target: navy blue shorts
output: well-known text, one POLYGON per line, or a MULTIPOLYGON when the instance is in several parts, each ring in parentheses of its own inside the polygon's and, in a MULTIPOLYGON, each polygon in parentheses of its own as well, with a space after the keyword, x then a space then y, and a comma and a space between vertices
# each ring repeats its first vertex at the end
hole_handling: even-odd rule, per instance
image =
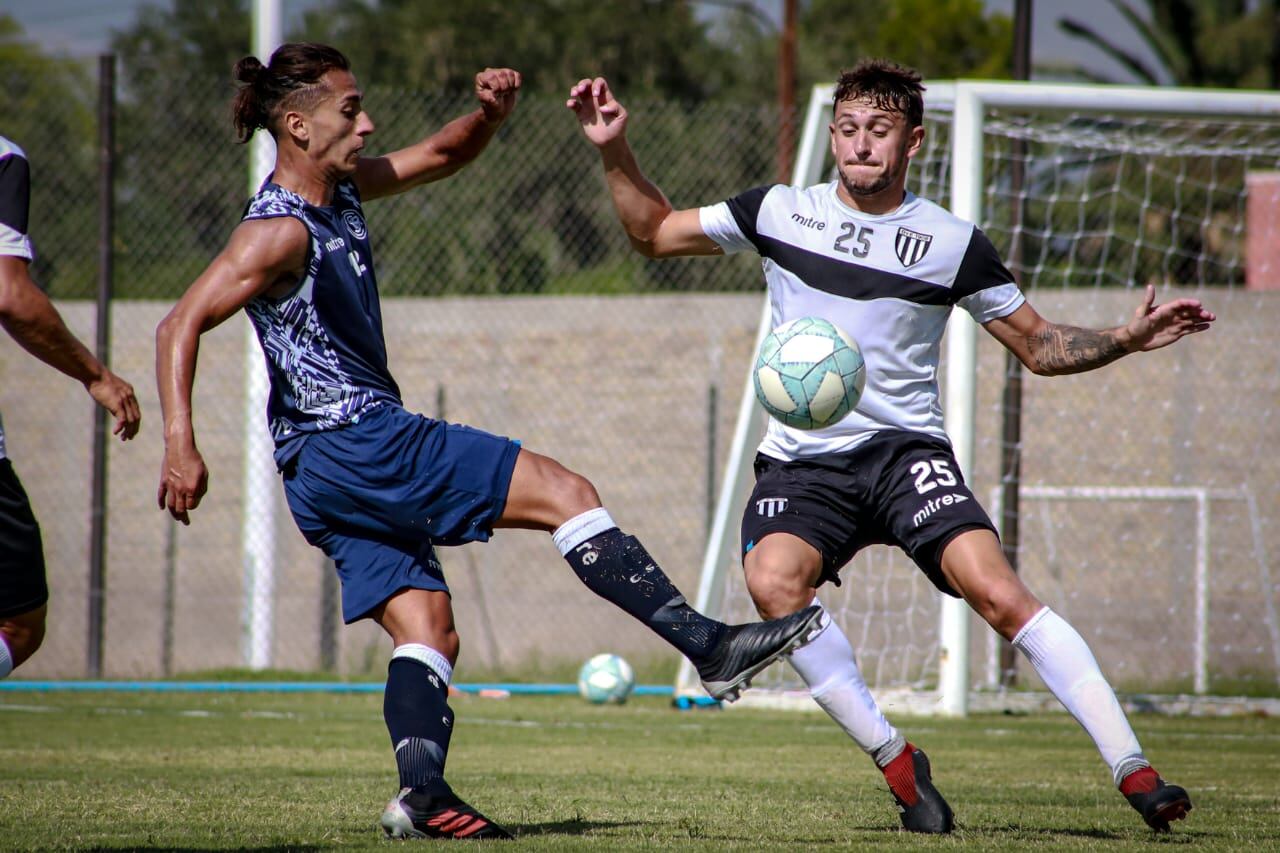
POLYGON ((402 588, 449 591, 432 545, 453 545, 490 539, 493 524, 502 516, 519 447, 517 442, 469 427, 435 420, 386 404, 363 415, 357 424, 306 436, 299 452, 282 469, 286 496, 295 521, 306 539, 335 561, 341 582, 344 622, 357 621, 402 588))
POLYGON ((819 584, 829 581, 839 585, 839 571, 860 549, 873 544, 897 545, 905 551, 939 590, 954 597, 960 597, 945 579, 940 563, 943 550, 958 534, 975 529, 996 530, 964 480, 949 443, 927 435, 901 431, 883 431, 852 451, 785 462, 760 454, 755 459, 756 484, 744 515, 741 529, 743 556, 769 533, 784 532, 797 536, 819 551, 824 561, 819 584))

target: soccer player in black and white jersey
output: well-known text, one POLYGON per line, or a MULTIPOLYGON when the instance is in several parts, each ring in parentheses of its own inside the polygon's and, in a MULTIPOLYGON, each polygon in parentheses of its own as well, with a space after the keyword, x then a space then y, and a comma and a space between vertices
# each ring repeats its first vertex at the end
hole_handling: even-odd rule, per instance
MULTIPOLYGON (((943 427, 936 375, 941 337, 952 306, 960 306, 1035 373, 1048 376, 1094 370, 1130 353, 1154 350, 1209 327, 1215 317, 1196 300, 1180 299, 1157 306, 1150 286, 1128 325, 1094 331, 1048 321, 1031 307, 982 230, 904 189, 908 165, 924 141, 922 81, 917 71, 874 59, 840 75, 829 130, 838 177, 830 183, 805 188, 777 185, 753 189, 719 204, 677 211, 641 171, 626 139, 628 115, 603 78, 584 79, 571 88, 567 102, 588 140, 598 148, 616 211, 635 249, 648 257, 716 255, 751 249, 761 254, 775 326, 804 315, 824 316, 859 342, 868 367, 865 391, 856 409, 831 428, 805 432, 771 421, 755 463, 757 483, 742 524, 743 563, 748 589, 762 617, 779 617, 815 602, 815 592, 866 544, 883 543, 901 546, 943 593, 962 597, 997 631, 1025 654, 1048 687, 1093 739, 1120 790, 1150 826, 1161 831, 1192 808, 1186 791, 1163 781, 1150 766, 1113 692, 1084 640, 1066 621, 1040 602, 1009 567, 992 524, 964 482, 943 427)), ((828 617, 825 631, 790 657, 814 698, 882 770, 908 830, 939 833, 953 829, 952 810, 931 783, 928 759, 885 719, 865 685, 847 637, 828 617)))
MULTIPOLYGON (((95 402, 107 409, 116 419, 114 431, 123 440, 133 439, 140 426, 140 409, 131 385, 112 373, 69 331, 53 304, 30 277, 29 266, 35 254, 28 232, 30 197, 30 168, 22 148, 0 136, 0 324, 26 350, 45 363, 81 382, 95 402)), ((48 591, 40 530, 22 485, 6 452, 3 429, 0 425, 0 680, 35 653, 45 636, 48 591)))

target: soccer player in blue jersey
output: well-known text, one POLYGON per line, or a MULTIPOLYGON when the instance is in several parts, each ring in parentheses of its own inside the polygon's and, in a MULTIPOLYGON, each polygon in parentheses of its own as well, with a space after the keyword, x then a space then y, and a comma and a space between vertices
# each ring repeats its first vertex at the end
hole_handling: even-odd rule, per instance
MULTIPOLYGON (((1154 350, 1209 327, 1215 317, 1195 299, 1179 299, 1156 307, 1151 286, 1128 325, 1097 331, 1049 322, 1032 309, 982 230, 905 189, 907 167, 924 139, 922 80, 917 72, 879 60, 863 62, 839 77, 829 131, 838 178, 814 187, 764 186, 702 209, 675 210, 657 187, 644 177, 626 140, 628 115, 602 78, 577 82, 567 100, 588 140, 598 148, 617 213, 636 250, 649 257, 715 255, 748 250, 761 254, 775 326, 805 315, 824 316, 858 340, 868 366, 865 390, 856 409, 832 427, 804 432, 771 420, 754 465, 758 479, 741 526, 747 587, 761 615, 779 617, 815 603, 815 592, 862 548, 873 543, 895 544, 905 550, 943 593, 962 597, 999 633, 1024 653, 1045 683, 1094 740, 1120 790, 1153 829, 1164 830, 1192 807, 1184 789, 1163 782, 1146 760, 1124 713, 1083 638, 1026 587, 1004 557, 994 527, 964 482, 943 427, 936 375, 940 341, 952 306, 960 306, 1037 375, 1059 375, 1096 369, 1130 353, 1154 350)), ((817 702, 881 768, 908 830, 941 833, 953 829, 952 810, 931 783, 929 760, 885 719, 864 683, 848 640, 837 624, 824 617, 825 630, 790 657, 817 702)))
MULTIPOLYGON (((55 307, 30 277, 29 266, 35 254, 28 232, 30 197, 30 167, 22 148, 0 135, 0 324, 21 346, 42 361, 82 383, 94 401, 109 411, 115 419, 114 433, 124 440, 132 439, 139 431, 141 412, 131 385, 110 371, 69 331, 55 307)), ((0 425, 0 680, 38 651, 46 631, 48 591, 41 535, 27 496, 6 452, 3 429, 0 425)))
POLYGON ((278 147, 274 172, 249 203, 227 246, 183 296, 157 329, 157 376, 164 421, 165 452, 158 495, 160 506, 185 523, 207 490, 207 471, 194 441, 191 394, 200 335, 244 307, 254 325, 268 365, 271 387, 267 416, 289 505, 303 536, 334 559, 341 580, 344 621, 372 618, 394 641, 383 710, 399 770, 401 790, 380 818, 387 833, 396 837, 503 838, 509 834, 455 796, 443 777, 453 720, 446 693, 458 649, 450 596, 432 546, 487 540, 495 527, 547 530, 574 571, 590 589, 638 619, 694 662, 712 696, 731 698, 759 669, 805 640, 820 614, 815 607, 772 622, 730 627, 695 612, 635 538, 620 532, 589 481, 510 439, 408 413, 388 368, 374 266, 361 203, 450 176, 478 156, 515 107, 521 76, 511 69, 486 69, 474 77, 478 107, 408 148, 377 157, 363 156, 373 126, 346 58, 334 48, 316 44, 286 44, 264 65, 251 56, 238 63, 235 123, 244 142, 260 127, 272 133, 278 147))

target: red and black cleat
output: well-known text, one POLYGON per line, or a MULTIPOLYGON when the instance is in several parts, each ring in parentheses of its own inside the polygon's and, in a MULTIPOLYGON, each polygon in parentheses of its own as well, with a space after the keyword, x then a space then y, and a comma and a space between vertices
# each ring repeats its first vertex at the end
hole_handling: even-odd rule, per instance
POLYGON ((1189 795, 1181 786, 1168 784, 1149 766, 1130 773, 1122 781, 1120 787, 1121 792, 1149 826, 1157 832, 1169 832, 1171 821, 1184 819, 1192 807, 1189 795))
POLYGON ((932 784, 930 763, 924 752, 908 742, 902 753, 883 769, 890 790, 898 806, 903 828, 913 832, 939 834, 950 833, 954 827, 953 813, 947 802, 932 784))
POLYGON ((388 804, 379 822, 389 838, 428 838, 466 840, 512 839, 510 834, 454 795, 446 784, 428 794, 418 789, 405 788, 388 804))

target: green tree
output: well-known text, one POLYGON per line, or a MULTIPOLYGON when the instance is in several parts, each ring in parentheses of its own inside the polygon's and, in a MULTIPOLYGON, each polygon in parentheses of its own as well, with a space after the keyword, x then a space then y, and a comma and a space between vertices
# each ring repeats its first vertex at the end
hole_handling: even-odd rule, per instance
POLYGON ((343 47, 363 76, 386 85, 443 93, 469 92, 475 72, 487 66, 517 68, 524 76, 526 93, 560 96, 581 77, 602 74, 632 96, 650 94, 695 101, 722 94, 740 72, 732 49, 708 38, 709 25, 696 18, 691 3, 680 0, 619 0, 606 4, 591 0, 531 0, 516 4, 501 0, 474 0, 455 4, 386 0, 373 4, 355 0, 335 0, 306 14, 305 34, 343 47))
MULTIPOLYGON (((1159 85, 1162 69, 1176 86, 1270 89, 1280 87, 1280 13, 1276 3, 1241 0, 1148 0, 1146 16, 1125 0, 1110 0, 1111 5, 1128 23, 1155 57, 1158 65, 1148 64, 1137 52, 1121 47, 1114 37, 1077 18, 1063 15, 1057 23, 1063 31, 1093 46, 1120 63, 1143 84, 1159 85)), ((1098 82, 1120 82, 1104 72, 1078 66, 1073 69, 1076 76, 1098 82)))
POLYGON ((32 187, 30 227, 36 249, 33 277, 56 298, 91 296, 96 283, 97 198, 95 136, 95 91, 92 77, 84 67, 72 61, 49 56, 26 39, 15 19, 0 13, 0 131, 23 148, 31 161, 32 187))
POLYGON ((981 0, 812 0, 801 13, 798 30, 799 80, 806 84, 833 82, 841 70, 852 66, 861 58, 882 57, 918 69, 926 79, 1008 78, 1012 70, 1012 23, 1006 15, 987 12, 981 0))
MULTIPOLYGON (((466 175, 370 207, 382 286, 390 293, 489 293, 670 288, 707 290, 759 286, 747 260, 650 264, 629 251, 600 181, 598 163, 562 106, 568 85, 585 75, 606 75, 638 118, 635 143, 651 173, 681 207, 711 202, 772 179, 778 112, 776 93, 776 28, 746 4, 729 2, 719 16, 706 16, 689 0, 533 0, 520 4, 491 0, 452 4, 388 0, 330 0, 307 13, 299 37, 333 43, 350 56, 377 127, 370 150, 387 151, 415 141, 470 108, 473 73, 486 66, 514 66, 526 76, 522 107, 466 175)), ((246 148, 234 145, 227 106, 233 93, 231 66, 249 50, 247 0, 176 0, 170 8, 148 7, 114 43, 122 58, 122 278, 132 293, 169 296, 180 291, 223 243, 245 198, 246 148)), ((830 81, 840 68, 865 55, 888 55, 936 77, 996 73, 1007 66, 1009 25, 1005 17, 984 15, 980 0, 816 0, 805 11, 800 44, 801 82, 830 81)))
POLYGON ((249 52, 250 29, 248 3, 243 0, 176 0, 170 8, 144 6, 133 25, 112 39, 121 61, 118 125, 118 292, 125 296, 170 298, 182 292, 224 243, 247 196, 248 148, 236 144, 229 106, 234 90, 231 71, 235 62, 249 52))

